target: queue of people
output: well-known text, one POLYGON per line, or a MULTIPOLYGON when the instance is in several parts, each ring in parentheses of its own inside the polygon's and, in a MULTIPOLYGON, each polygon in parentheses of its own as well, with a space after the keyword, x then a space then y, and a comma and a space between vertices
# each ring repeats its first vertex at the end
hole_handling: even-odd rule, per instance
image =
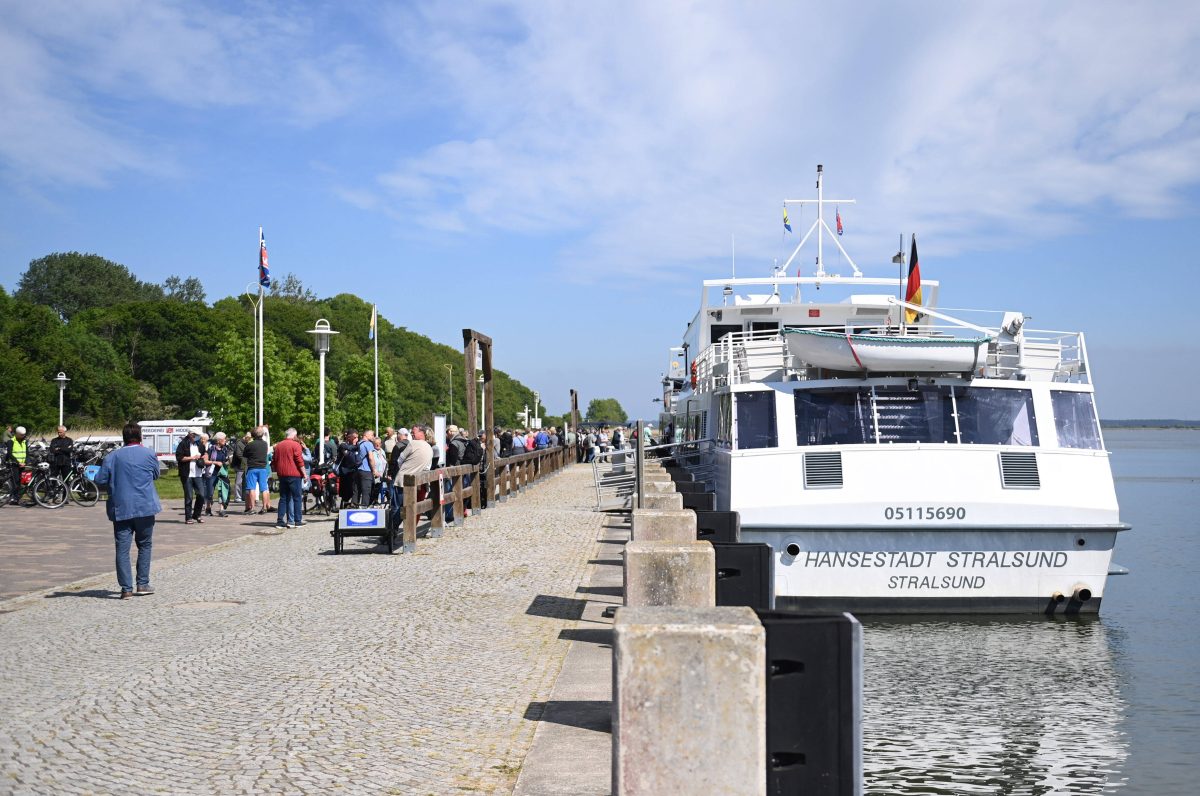
MULTIPOLYGON (((190 430, 179 442, 174 453, 184 497, 184 524, 204 523, 208 518, 228 516, 230 504, 243 504, 243 514, 266 514, 272 510, 270 474, 273 469, 278 479, 277 529, 303 527, 303 496, 320 456, 313 457, 313 446, 318 443, 328 470, 337 476, 341 507, 388 506, 396 523, 404 504, 403 478, 446 466, 480 465, 482 496, 487 494, 487 462, 564 445, 574 446, 585 439, 568 430, 562 435, 557 429, 493 428, 492 450, 487 450, 484 431, 473 436, 453 424, 447 427, 444 439, 437 440, 432 426, 416 424, 409 428, 387 428, 382 438, 372 430, 346 429, 340 441, 332 433, 317 442, 299 435, 295 428, 287 428, 281 441, 271 447, 269 427, 261 424, 237 439, 219 431, 211 435, 190 430)), ((150 584, 150 565, 155 517, 162 509, 153 483, 161 473, 155 453, 143 446, 140 425, 131 422, 122 429, 123 446, 105 457, 95 482, 109 491, 106 509, 114 530, 120 599, 155 593, 150 584), (135 544, 138 551, 136 571, 130 566, 130 551, 135 544)), ((27 443, 25 428, 6 429, 0 448, 4 460, 24 464, 27 443)), ((68 453, 72 442, 62 426, 50 447, 51 462, 58 469, 56 454, 68 453)), ((446 522, 454 522, 453 504, 444 506, 446 522)), ((471 488, 471 475, 462 476, 462 489, 471 488)), ((468 516, 474 508, 468 497, 463 503, 468 516)))

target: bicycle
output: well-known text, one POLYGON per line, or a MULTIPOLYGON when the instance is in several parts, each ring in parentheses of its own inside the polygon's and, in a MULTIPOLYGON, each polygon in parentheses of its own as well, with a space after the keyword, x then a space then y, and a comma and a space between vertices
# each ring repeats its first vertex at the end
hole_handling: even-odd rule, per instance
POLYGON ((80 464, 75 465, 65 480, 70 500, 82 506, 89 507, 96 505, 99 499, 99 487, 95 484, 94 479, 100 468, 97 464, 80 464))
POLYGON ((332 465, 315 466, 309 480, 309 488, 304 492, 303 507, 303 513, 307 514, 317 512, 327 515, 337 510, 337 477, 333 472, 332 465))
POLYGON ((69 493, 66 484, 60 479, 49 474, 50 466, 48 462, 40 462, 21 468, 16 495, 12 494, 10 478, 11 464, 0 469, 0 506, 12 503, 21 504, 26 495, 31 496, 34 503, 45 508, 59 508, 67 502, 69 493))

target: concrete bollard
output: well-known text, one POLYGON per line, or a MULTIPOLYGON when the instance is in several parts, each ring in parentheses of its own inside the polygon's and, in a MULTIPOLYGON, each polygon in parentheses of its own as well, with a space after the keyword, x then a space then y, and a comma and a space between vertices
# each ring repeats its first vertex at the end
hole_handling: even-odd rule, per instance
POLYGON ((655 606, 619 608, 613 631, 613 793, 619 796, 694 796, 698 794, 720 794, 728 796, 764 796, 766 792, 766 696, 765 631, 752 610, 745 607, 688 608, 655 606))
POLYGON ((632 512, 631 530, 633 541, 665 541, 678 542, 695 541, 697 537, 697 519, 694 512, 685 510, 681 511, 646 509, 637 509, 632 512))
POLYGON ((644 497, 642 508, 650 509, 683 510, 683 495, 676 492, 666 493, 661 493, 647 492, 644 497))
POLYGON ((693 540, 680 542, 656 541, 630 541, 624 547, 624 597, 626 606, 666 605, 679 606, 708 607, 715 605, 716 593, 715 551, 710 543, 693 540))

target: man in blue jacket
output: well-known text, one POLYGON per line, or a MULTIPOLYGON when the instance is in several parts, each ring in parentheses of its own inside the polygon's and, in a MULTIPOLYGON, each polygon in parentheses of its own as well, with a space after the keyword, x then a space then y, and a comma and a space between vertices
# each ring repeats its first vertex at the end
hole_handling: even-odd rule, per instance
POLYGON ((113 522, 116 550, 116 566, 121 599, 128 599, 135 594, 130 564, 131 541, 136 543, 138 550, 136 569, 136 595, 147 595, 155 593, 150 584, 152 538, 156 514, 162 510, 154 483, 159 476, 159 464, 153 452, 141 445, 142 437, 140 425, 131 422, 122 429, 124 446, 105 457, 95 481, 97 485, 108 488, 109 496, 106 505, 108 518, 113 522))

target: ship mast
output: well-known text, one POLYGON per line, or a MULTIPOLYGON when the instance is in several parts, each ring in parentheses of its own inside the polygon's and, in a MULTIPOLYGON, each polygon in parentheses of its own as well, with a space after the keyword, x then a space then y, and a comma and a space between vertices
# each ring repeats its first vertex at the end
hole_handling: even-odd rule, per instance
POLYGON ((824 220, 823 210, 824 204, 856 204, 855 199, 825 199, 823 195, 823 165, 817 164, 816 199, 784 199, 785 208, 788 204, 802 206, 808 204, 816 204, 817 210, 816 219, 795 248, 783 267, 785 274, 813 232, 817 231, 817 240, 816 277, 825 277, 823 254, 823 237, 827 232, 833 242, 852 267, 854 276, 861 277, 862 273, 843 247, 837 237, 824 220))

